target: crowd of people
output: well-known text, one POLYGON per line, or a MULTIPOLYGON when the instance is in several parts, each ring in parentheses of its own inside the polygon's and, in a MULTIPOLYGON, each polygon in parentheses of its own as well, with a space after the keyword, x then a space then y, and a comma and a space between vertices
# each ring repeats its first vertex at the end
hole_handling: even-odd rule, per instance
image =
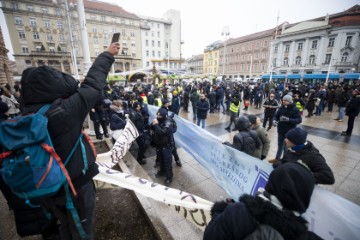
MULTIPOLYGON (((106 60, 105 63, 95 62, 94 64, 107 69, 103 71, 91 70, 80 88, 75 88, 65 92, 66 96, 49 96, 50 93, 39 92, 35 98, 29 95, 38 92, 28 84, 24 90, 25 80, 12 86, 7 85, 1 90, 0 113, 1 121, 15 117, 19 114, 37 110, 43 102, 42 95, 50 102, 55 101, 54 108, 67 108, 70 115, 82 113, 81 118, 75 118, 66 125, 76 121, 77 130, 81 130, 87 111, 75 110, 72 100, 76 98, 79 107, 83 104, 81 100, 84 96, 91 102, 90 117, 93 122, 96 138, 100 139, 112 137, 116 140, 114 133, 124 128, 128 115, 140 134, 136 141, 138 148, 136 159, 139 164, 146 164, 145 155, 148 148, 152 147, 156 149, 155 167, 159 169, 155 177, 165 177, 165 185, 169 186, 173 180, 172 159, 180 168, 182 164, 177 153, 174 135, 177 129, 174 114, 178 115, 182 111, 189 113, 192 108, 193 122, 203 129, 206 125, 206 120, 209 114, 223 114, 231 116, 229 124, 225 129, 229 131, 237 131, 233 138, 233 142, 223 142, 227 145, 261 160, 268 158, 270 143, 268 132, 272 127, 277 126, 278 149, 275 158, 268 161, 276 168, 271 175, 265 192, 256 197, 242 196, 239 203, 233 204, 233 199, 229 202, 215 204, 212 211, 213 219, 205 233, 205 239, 220 239, 228 234, 221 226, 220 221, 232 221, 234 214, 247 212, 242 224, 249 225, 249 229, 242 232, 235 231, 232 236, 247 236, 259 231, 269 231, 266 226, 273 215, 264 223, 259 224, 252 208, 258 205, 266 212, 269 208, 276 215, 278 211, 288 210, 286 218, 291 218, 299 228, 296 232, 289 233, 275 225, 270 226, 272 234, 280 234, 286 239, 301 235, 311 236, 304 226, 304 219, 294 217, 292 211, 304 212, 307 208, 314 184, 334 184, 335 179, 332 171, 319 151, 307 138, 307 132, 299 126, 303 117, 312 118, 321 115, 324 111, 333 112, 337 105, 338 115, 335 121, 342 122, 348 116, 347 129, 340 134, 347 136, 352 134, 355 120, 360 110, 360 83, 350 85, 342 83, 331 82, 327 85, 301 83, 297 84, 271 83, 232 83, 221 81, 213 83, 207 82, 184 83, 174 85, 137 83, 124 86, 115 84, 105 84, 105 77, 113 60, 113 56, 118 52, 117 46, 113 46, 100 57, 106 60), (308 183, 306 196, 296 199, 299 205, 289 205, 290 198, 282 198, 277 181, 286 171, 299 173, 305 179, 288 179, 295 182, 304 181, 308 183), (149 119, 148 104, 159 107, 155 120, 149 119), (263 119, 246 113, 251 106, 263 113, 263 119), (271 196, 278 198, 277 205, 271 196), (102 81, 94 81, 100 76, 102 81), (87 85, 95 90, 86 89, 87 85), (94 97, 97 93, 100 97, 94 97)), ((91 160, 92 171, 85 176, 78 176, 77 172, 70 172, 79 181, 78 187, 83 193, 80 197, 94 199, 93 187, 89 181, 98 172, 93 163, 95 159, 92 155, 91 160)), ((66 222, 67 214, 55 204, 56 198, 48 200, 47 204, 56 214, 58 218, 66 222)), ((83 217, 89 219, 89 224, 84 224, 87 233, 92 237, 90 228, 93 217, 93 210, 87 210, 88 215, 83 217)), ((62 236, 78 235, 73 229, 69 228, 61 231, 62 236)), ((50 117, 50 121, 60 125, 63 118, 50 117)), ((55 145, 59 148, 65 136, 55 140, 55 145)), ((33 72, 31 78, 43 78, 33 72)), ((82 154, 80 148, 76 154, 82 154)), ((75 138, 73 133, 69 138, 75 138)), ((52 134, 59 130, 52 130, 52 134)), ((292 191, 299 191, 295 187, 292 191)))

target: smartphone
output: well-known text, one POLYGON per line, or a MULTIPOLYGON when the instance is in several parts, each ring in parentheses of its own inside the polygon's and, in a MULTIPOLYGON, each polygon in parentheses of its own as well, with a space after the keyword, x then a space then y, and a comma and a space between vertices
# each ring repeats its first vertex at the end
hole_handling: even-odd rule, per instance
POLYGON ((119 33, 114 33, 112 37, 111 43, 118 42, 119 41, 120 33, 118 32, 119 33))

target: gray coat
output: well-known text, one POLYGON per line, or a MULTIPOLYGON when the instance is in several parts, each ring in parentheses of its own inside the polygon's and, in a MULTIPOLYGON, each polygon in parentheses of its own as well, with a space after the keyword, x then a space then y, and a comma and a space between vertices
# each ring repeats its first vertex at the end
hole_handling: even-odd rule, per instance
POLYGON ((259 138, 261 142, 262 143, 260 147, 256 148, 253 156, 257 158, 261 159, 261 156, 265 156, 266 157, 269 151, 270 147, 270 139, 269 139, 267 131, 260 125, 252 129, 256 131, 259 138))

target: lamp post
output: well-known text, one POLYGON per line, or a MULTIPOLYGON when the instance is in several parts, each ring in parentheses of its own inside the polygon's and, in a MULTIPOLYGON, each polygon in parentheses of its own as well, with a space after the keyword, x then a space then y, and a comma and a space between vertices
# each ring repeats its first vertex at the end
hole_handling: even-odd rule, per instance
POLYGON ((329 65, 326 78, 325 84, 327 85, 328 83, 330 72, 332 61, 334 59, 330 59, 329 65))
POLYGON ((227 57, 226 46, 227 37, 230 35, 230 31, 229 26, 224 26, 222 31, 221 35, 224 36, 224 50, 223 65, 223 77, 225 74, 225 66, 227 57))

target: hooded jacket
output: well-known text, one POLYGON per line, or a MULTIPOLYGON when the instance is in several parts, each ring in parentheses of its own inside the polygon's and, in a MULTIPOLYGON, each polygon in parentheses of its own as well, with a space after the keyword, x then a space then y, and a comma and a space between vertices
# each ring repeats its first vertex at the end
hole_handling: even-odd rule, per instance
MULTIPOLYGON (((83 128, 83 123, 90 110, 96 103, 101 96, 101 92, 106 82, 106 78, 111 66, 114 61, 114 57, 108 52, 104 52, 97 57, 88 72, 80 87, 78 87, 78 82, 69 75, 65 74, 47 66, 26 69, 23 74, 21 81, 22 89, 21 93, 25 104, 24 113, 35 112, 41 108, 44 104, 52 104, 46 114, 48 118, 48 130, 52 140, 55 150, 64 162, 78 139, 83 128)), ((66 166, 75 187, 78 188, 89 182, 98 172, 98 168, 95 162, 96 158, 88 141, 83 140, 85 147, 88 165, 87 171, 83 175, 84 163, 83 158, 80 143, 66 166)))
MULTIPOLYGON (((327 164, 325 158, 321 154, 317 148, 308 140, 307 143, 301 150, 295 152, 288 150, 290 151, 285 152, 284 157, 280 160, 280 164, 281 163, 293 162, 301 160, 304 164, 308 166, 314 177, 317 184, 335 184, 335 179, 333 173, 331 169, 327 164)), ((276 167, 278 164, 273 165, 276 167)))
POLYGON ((211 214, 212 218, 205 230, 204 235, 204 240, 239 239, 287 239, 291 240, 304 239, 320 239, 316 234, 312 233, 307 230, 307 222, 303 217, 296 215, 293 211, 303 214, 309 206, 315 183, 313 178, 309 170, 301 164, 297 163, 290 163, 281 166, 273 171, 270 175, 264 191, 260 192, 256 197, 245 194, 240 197, 238 202, 228 201, 224 202, 216 202, 211 209, 211 214), (254 238, 263 226, 267 226, 266 231, 262 231, 262 238, 254 238))
POLYGON ((257 135, 256 131, 252 130, 249 129, 250 124, 249 120, 245 117, 239 117, 235 122, 236 129, 240 132, 233 137, 233 142, 232 147, 249 155, 254 156, 255 150, 257 148, 261 146, 261 142, 257 135))
POLYGON ((231 240, 246 239, 258 229, 262 225, 270 226, 273 230, 272 232, 268 232, 266 237, 261 239, 279 239, 279 235, 273 236, 276 232, 281 235, 283 239, 290 240, 321 239, 315 234, 307 230, 306 221, 303 217, 294 215, 291 211, 279 209, 270 202, 264 200, 258 197, 254 197, 249 195, 243 195, 238 202, 221 206, 215 205, 220 203, 215 203, 211 211, 212 215, 212 219, 205 230, 203 240, 231 240))

